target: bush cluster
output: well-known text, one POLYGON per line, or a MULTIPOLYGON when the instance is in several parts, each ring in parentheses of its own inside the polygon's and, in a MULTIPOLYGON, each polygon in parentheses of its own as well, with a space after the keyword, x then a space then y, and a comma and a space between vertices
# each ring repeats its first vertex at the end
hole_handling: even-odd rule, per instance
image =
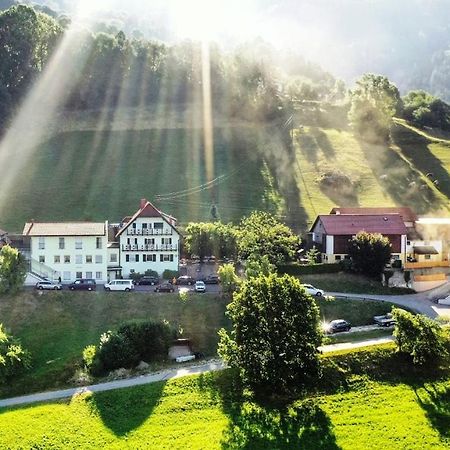
POLYGON ((3 329, 3 325, 0 323, 0 384, 6 382, 14 376, 19 375, 29 368, 31 363, 31 356, 29 352, 23 349, 18 339, 10 335, 3 329))
POLYGON ((103 334, 100 338, 100 342, 98 346, 87 346, 83 352, 83 360, 86 366, 93 375, 100 375, 109 371, 121 368, 133 368, 142 360, 148 362, 160 360, 164 359, 167 355, 170 344, 176 336, 175 330, 166 323, 149 321, 140 323, 130 323, 122 326, 115 332, 109 331, 103 334))
POLYGON ((178 278, 179 274, 179 272, 178 271, 166 269, 163 273, 162 276, 163 279, 167 280, 171 280, 174 278, 178 278))

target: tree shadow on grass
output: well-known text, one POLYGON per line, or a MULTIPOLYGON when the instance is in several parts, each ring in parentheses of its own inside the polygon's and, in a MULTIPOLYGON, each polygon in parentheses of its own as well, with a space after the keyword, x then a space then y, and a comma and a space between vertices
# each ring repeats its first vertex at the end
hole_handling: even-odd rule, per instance
POLYGON ((109 428, 116 436, 123 436, 142 425, 150 416, 160 401, 166 382, 158 382, 139 387, 120 389, 101 393, 94 393, 88 400, 93 411, 99 415, 105 426, 109 428))
POLYGON ((421 389, 414 389, 419 404, 423 409, 430 423, 439 433, 443 438, 450 438, 450 386, 440 386, 433 383, 423 385, 421 389))
POLYGON ((313 400, 299 401, 289 404, 281 404, 268 401, 256 401, 244 389, 235 370, 227 370, 219 373, 200 375, 199 380, 199 386, 201 390, 208 392, 211 397, 221 405, 222 409, 229 419, 229 424, 222 437, 222 446, 223 450, 242 449, 252 450, 261 449, 273 450, 282 449, 325 449, 336 450, 340 448, 337 444, 332 428, 332 423, 324 411, 313 400))

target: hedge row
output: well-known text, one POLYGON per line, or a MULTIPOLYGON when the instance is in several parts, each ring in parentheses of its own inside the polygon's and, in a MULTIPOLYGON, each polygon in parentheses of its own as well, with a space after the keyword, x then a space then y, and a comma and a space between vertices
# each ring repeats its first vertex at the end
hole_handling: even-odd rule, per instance
POLYGON ((330 264, 299 265, 301 264, 292 263, 292 264, 279 265, 277 269, 279 274, 300 275, 325 274, 326 273, 335 273, 339 272, 343 270, 342 265, 338 263, 330 264))

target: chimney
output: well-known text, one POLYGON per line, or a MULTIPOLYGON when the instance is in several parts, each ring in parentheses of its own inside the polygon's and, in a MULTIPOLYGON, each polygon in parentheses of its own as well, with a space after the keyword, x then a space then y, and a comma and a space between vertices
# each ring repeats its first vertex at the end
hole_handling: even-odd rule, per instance
POLYGON ((143 209, 147 203, 147 200, 144 198, 143 197, 140 201, 140 209, 143 209))

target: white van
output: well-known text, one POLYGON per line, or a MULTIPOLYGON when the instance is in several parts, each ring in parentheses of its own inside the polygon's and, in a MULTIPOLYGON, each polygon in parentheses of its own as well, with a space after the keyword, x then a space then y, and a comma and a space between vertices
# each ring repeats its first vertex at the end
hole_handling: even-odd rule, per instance
POLYGON ((134 290, 135 287, 132 280, 124 279, 115 279, 117 280, 113 280, 108 283, 104 285, 104 289, 108 291, 129 291, 134 290))

